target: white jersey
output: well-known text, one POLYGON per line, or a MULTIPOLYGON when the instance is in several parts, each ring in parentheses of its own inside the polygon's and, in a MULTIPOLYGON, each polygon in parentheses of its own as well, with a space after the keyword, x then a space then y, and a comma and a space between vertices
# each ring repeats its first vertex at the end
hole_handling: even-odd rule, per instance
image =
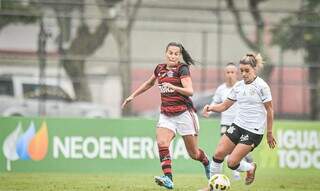
POLYGON ((264 80, 259 77, 257 77, 253 82, 249 84, 245 84, 243 80, 236 83, 234 87, 228 96, 228 99, 235 100, 238 104, 238 109, 236 117, 234 123, 242 128, 247 130, 256 134, 264 134, 266 123, 266 110, 263 104, 272 100, 272 97, 270 89, 268 85, 264 80))
MULTIPOLYGON (((216 89, 215 94, 213 97, 212 103, 210 104, 217 104, 221 103, 225 100, 226 100, 228 96, 232 89, 232 87, 228 87, 225 83, 223 83, 216 89)), ((235 103, 227 110, 221 113, 221 119, 220 124, 222 125, 226 125, 230 126, 234 121, 236 115, 237 109, 236 107, 237 103, 235 103)))

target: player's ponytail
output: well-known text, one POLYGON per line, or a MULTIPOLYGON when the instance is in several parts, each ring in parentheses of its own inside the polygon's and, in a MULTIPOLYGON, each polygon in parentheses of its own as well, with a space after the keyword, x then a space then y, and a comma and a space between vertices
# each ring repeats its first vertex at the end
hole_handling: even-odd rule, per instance
POLYGON ((246 56, 245 56, 240 60, 240 64, 248 64, 252 66, 254 68, 259 69, 263 68, 263 59, 260 53, 256 54, 252 53, 247 53, 246 56))
POLYGON ((191 57, 189 53, 185 50, 185 49, 181 44, 181 51, 183 58, 183 60, 187 63, 185 64, 192 65, 190 64, 194 65, 194 61, 191 57))
POLYGON ((168 48, 168 47, 173 46, 179 47, 182 55, 182 57, 184 61, 187 65, 192 65, 190 64, 194 65, 195 64, 193 59, 192 59, 190 55, 185 49, 181 43, 173 42, 171 42, 167 45, 166 50, 167 52, 168 48))

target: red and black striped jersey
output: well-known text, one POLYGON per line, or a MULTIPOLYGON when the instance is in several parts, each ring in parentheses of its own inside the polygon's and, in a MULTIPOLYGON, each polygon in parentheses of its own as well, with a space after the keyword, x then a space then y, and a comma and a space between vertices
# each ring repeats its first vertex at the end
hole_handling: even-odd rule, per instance
POLYGON ((166 115, 171 116, 180 114, 187 110, 195 110, 193 106, 192 99, 191 101, 190 97, 184 95, 169 88, 162 86, 162 83, 167 82, 179 87, 183 87, 181 81, 182 78, 189 77, 190 75, 189 66, 185 64, 180 64, 175 68, 168 70, 166 66, 168 66, 165 64, 158 64, 154 71, 154 74, 157 79, 161 95, 161 113, 164 113, 166 115))

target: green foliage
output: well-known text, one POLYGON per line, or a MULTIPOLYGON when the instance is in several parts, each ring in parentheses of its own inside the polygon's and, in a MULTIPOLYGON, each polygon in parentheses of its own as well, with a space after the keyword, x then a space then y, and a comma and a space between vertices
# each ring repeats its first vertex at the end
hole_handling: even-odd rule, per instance
POLYGON ((23 1, 18 1, 2 0, 1 2, 0 0, 1 5, 0 14, 1 14, 0 21, 0 29, 1 29, 10 24, 20 23, 24 23, 26 24, 35 22, 38 18, 39 12, 35 6, 33 5, 23 5, 21 2, 23 1))
POLYGON ((312 51, 313 48, 319 47, 320 43, 320 35, 319 31, 320 25, 320 2, 316 0, 307 0, 301 11, 298 12, 281 20, 279 24, 272 30, 273 34, 273 44, 278 45, 285 50, 290 50, 307 49, 307 51, 312 51))
POLYGON ((320 102, 319 98, 320 92, 320 70, 314 65, 320 65, 320 35, 319 31, 320 27, 320 0, 306 0, 302 2, 303 4, 299 12, 285 18, 280 21, 279 25, 273 29, 273 38, 272 43, 280 46, 284 50, 294 50, 303 49, 306 53, 304 59, 305 63, 310 66, 309 69, 310 99, 312 103, 310 106, 311 109, 310 116, 311 119, 315 120, 320 118, 320 112, 319 108, 320 102))

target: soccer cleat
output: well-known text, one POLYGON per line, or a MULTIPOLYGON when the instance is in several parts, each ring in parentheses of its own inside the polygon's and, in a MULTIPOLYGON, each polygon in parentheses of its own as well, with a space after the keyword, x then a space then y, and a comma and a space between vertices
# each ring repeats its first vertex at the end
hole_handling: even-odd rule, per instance
POLYGON ((257 167, 256 163, 250 163, 253 165, 253 169, 249 171, 247 171, 247 174, 245 180, 245 184, 248 185, 249 185, 254 181, 255 177, 255 172, 257 167))
POLYGON ((156 183, 160 186, 162 186, 168 189, 173 189, 174 185, 171 179, 167 176, 163 175, 164 176, 155 176, 154 179, 156 183))
POLYGON ((210 168, 211 162, 209 161, 208 165, 204 166, 205 172, 205 174, 208 180, 211 178, 210 168))

